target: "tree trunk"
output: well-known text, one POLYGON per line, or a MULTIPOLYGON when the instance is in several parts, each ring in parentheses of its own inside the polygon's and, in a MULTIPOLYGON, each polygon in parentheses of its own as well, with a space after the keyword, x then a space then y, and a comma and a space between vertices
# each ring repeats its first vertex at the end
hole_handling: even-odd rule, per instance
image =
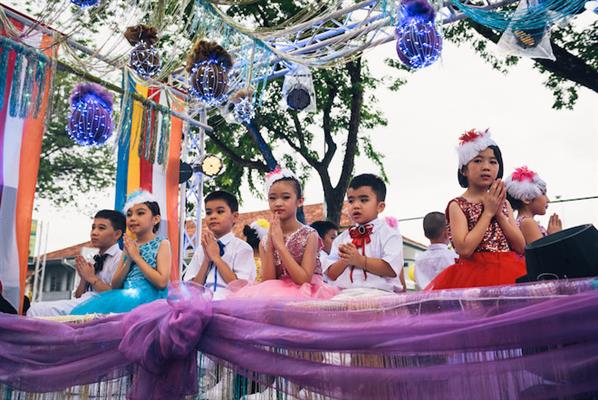
POLYGON ((351 91, 351 107, 346 144, 345 152, 341 174, 336 186, 332 188, 327 170, 323 173, 319 172, 326 201, 327 213, 327 219, 337 224, 341 223, 340 222, 345 195, 353 173, 357 149, 359 128, 361 121, 361 111, 363 103, 363 90, 361 72, 362 67, 361 62, 361 57, 346 64, 346 68, 350 77, 352 86, 351 91))

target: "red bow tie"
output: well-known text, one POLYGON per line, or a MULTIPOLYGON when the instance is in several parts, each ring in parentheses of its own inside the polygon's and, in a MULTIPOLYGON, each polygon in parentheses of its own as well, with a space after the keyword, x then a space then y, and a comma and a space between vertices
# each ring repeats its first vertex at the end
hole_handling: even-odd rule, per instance
MULTIPOLYGON (((353 243, 357 249, 362 249, 362 255, 366 256, 365 255, 365 246, 371 242, 371 238, 370 235, 373 231, 373 224, 368 224, 364 225, 360 225, 349 229, 349 233, 353 243)), ((355 268, 354 266, 351 266, 350 273, 350 280, 353 284, 353 272, 355 268)), ((367 280, 367 271, 363 270, 364 275, 364 279, 367 280)))

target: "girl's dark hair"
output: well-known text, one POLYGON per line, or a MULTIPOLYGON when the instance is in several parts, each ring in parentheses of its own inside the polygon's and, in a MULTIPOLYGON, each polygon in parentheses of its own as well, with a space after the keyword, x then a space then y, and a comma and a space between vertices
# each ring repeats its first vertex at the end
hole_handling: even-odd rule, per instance
MULTIPOLYGON (((497 179, 501 179, 503 177, 504 169, 502 155, 501 151, 499 147, 495 145, 491 145, 487 147, 492 149, 495 156, 499 165, 499 171, 498 169, 497 179)), ((457 172, 458 181, 461 187, 466 188, 468 187, 468 182, 467 177, 463 175, 463 170, 467 166, 462 166, 464 167, 459 168, 457 172)))
MULTIPOLYGON (((144 202, 144 203, 150 210, 153 216, 160 216, 160 208, 158 202, 150 201, 146 201, 148 202, 144 202)), ((153 233, 159 232, 158 231, 160 226, 160 222, 156 223, 153 228, 153 233)))
POLYGON ((301 185, 298 179, 297 179, 293 177, 284 177, 282 178, 277 180, 273 183, 284 181, 293 183, 295 190, 298 199, 302 197, 302 192, 301 185))
POLYGON ((508 193, 507 194, 507 199, 511 205, 512 209, 515 210, 520 210, 524 205, 523 201, 520 200, 513 197, 508 193))
POLYGON ((258 248, 260 241, 260 240, 256 231, 251 226, 247 225, 245 225, 243 229, 243 233, 246 237, 246 241, 254 250, 258 248))

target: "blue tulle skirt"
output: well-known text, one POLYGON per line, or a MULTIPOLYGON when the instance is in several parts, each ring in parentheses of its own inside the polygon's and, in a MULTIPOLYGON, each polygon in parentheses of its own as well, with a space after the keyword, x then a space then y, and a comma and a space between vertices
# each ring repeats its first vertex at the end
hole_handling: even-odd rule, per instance
POLYGON ((148 281, 143 279, 130 282, 126 281, 123 289, 115 289, 100 293, 75 307, 71 312, 72 315, 81 315, 97 313, 98 314, 121 313, 129 312, 138 306, 159 299, 167 297, 167 289, 160 290, 156 288, 148 281))

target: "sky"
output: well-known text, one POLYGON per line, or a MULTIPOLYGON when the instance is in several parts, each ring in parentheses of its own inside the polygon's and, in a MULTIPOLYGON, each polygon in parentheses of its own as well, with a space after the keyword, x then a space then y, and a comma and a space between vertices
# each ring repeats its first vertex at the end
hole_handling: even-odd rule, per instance
MULTIPOLYGON (((586 89, 580 89, 577 104, 573 110, 554 110, 552 93, 542 84, 546 77, 531 67, 533 62, 524 59, 505 76, 494 70, 466 46, 461 47, 445 42, 442 59, 432 66, 410 75, 407 83, 396 93, 382 87, 377 89, 378 107, 388 119, 388 126, 376 128, 370 132, 374 145, 386 157, 384 162, 389 179, 386 214, 400 219, 422 216, 431 211, 444 211, 448 201, 462 193, 456 178, 457 159, 456 146, 459 135, 470 128, 490 129, 503 154, 506 173, 523 164, 538 172, 547 183, 549 197, 566 199, 598 195, 598 94, 586 89)), ((88 240, 93 204, 101 208, 113 207, 114 188, 92 195, 92 201, 78 208, 72 206, 62 211, 41 200, 33 217, 45 222, 48 231, 47 245, 42 240, 42 248, 52 251, 88 240)), ((549 205, 548 213, 558 212, 566 228, 590 222, 598 227, 598 199, 549 205)), ((365 53, 372 73, 380 76, 394 73, 382 60, 396 56, 393 42, 365 53)), ((318 177, 315 171, 305 186, 306 204, 322 202, 323 196, 318 177)), ((420 220, 400 223, 401 234, 426 244, 420 220)), ((241 212, 267 209, 267 201, 253 198, 247 187, 242 187, 243 204, 241 212)), ((363 156, 356 161, 355 173, 377 172, 377 167, 363 156)), ((337 177, 340 170, 340 158, 336 158, 332 174, 337 177)), ((316 137, 314 145, 323 147, 323 138, 316 137)), ((548 215, 538 219, 546 225, 548 215)))

